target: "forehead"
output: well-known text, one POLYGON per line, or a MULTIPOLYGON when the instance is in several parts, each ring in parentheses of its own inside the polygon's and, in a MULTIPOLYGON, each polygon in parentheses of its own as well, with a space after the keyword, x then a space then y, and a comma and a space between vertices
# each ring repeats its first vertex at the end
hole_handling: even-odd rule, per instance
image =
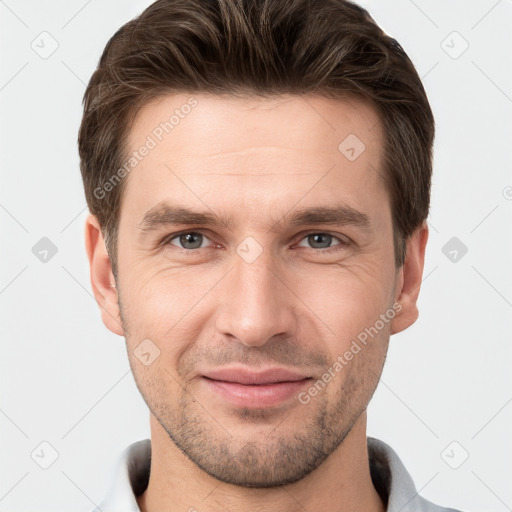
POLYGON ((127 203, 141 214, 161 201, 178 198, 202 207, 237 201, 244 213, 266 207, 278 212, 277 203, 290 206, 302 198, 322 203, 337 199, 340 191, 356 200, 358 190, 362 203, 370 188, 382 188, 382 128, 377 112, 371 104, 358 98, 330 99, 318 96, 285 95, 268 98, 240 97, 203 94, 172 94, 151 101, 137 113, 128 138, 128 157, 135 152, 139 154, 136 164, 127 175, 122 207, 127 203))
POLYGON ((129 147, 136 150, 149 135, 160 147, 172 143, 167 139, 174 139, 173 149, 194 156, 210 155, 216 147, 225 151, 231 149, 238 151, 248 144, 266 146, 287 146, 296 150, 295 143, 300 143, 304 151, 315 149, 321 142, 334 144, 334 151, 338 150, 338 143, 352 133, 371 146, 380 141, 381 127, 377 112, 369 101, 353 97, 334 99, 311 95, 282 95, 270 97, 236 97, 231 95, 187 94, 168 94, 150 101, 138 111, 128 138, 129 147))

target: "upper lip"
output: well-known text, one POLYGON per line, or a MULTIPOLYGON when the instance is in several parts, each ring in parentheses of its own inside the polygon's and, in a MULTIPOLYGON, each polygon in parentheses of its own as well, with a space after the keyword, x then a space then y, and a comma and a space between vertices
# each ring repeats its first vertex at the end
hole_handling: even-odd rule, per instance
POLYGON ((243 368, 228 368, 224 369, 212 370, 202 375, 205 377, 215 380, 245 384, 265 384, 281 382, 299 381, 310 377, 298 372, 283 368, 270 368, 263 371, 256 372, 243 368))

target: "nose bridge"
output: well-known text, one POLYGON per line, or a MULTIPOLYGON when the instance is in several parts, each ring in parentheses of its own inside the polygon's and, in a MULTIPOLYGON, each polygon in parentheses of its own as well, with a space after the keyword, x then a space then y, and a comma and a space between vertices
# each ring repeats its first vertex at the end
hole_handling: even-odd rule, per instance
POLYGON ((237 338, 246 345, 262 345, 275 335, 289 335, 295 331, 295 317, 293 307, 293 295, 284 283, 285 277, 279 275, 280 266, 276 264, 270 251, 258 249, 253 241, 249 240, 240 244, 233 259, 233 269, 228 273, 222 304, 217 312, 216 327, 219 333, 237 338))

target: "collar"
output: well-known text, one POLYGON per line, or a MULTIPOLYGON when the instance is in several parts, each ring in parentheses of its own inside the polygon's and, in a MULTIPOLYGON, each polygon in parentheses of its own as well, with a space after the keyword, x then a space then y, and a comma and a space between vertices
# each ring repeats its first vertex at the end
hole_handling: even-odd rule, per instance
MULTIPOLYGON (((387 506, 387 512, 459 512, 455 510, 439 507, 419 496, 412 479, 395 451, 384 442, 374 438, 367 438, 371 477, 376 489, 387 506)), ((115 474, 106 497, 94 512, 140 512, 136 499, 138 495, 142 494, 148 485, 151 459, 151 445, 150 438, 133 443, 121 453, 115 474)))

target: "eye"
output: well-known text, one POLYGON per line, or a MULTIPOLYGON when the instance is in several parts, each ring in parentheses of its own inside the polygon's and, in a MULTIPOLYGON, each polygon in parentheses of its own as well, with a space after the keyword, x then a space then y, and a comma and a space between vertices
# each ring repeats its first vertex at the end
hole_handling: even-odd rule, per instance
POLYGON ((209 240, 202 233, 196 232, 185 232, 173 236, 173 237, 168 239, 166 243, 170 244, 175 245, 172 241, 177 239, 180 244, 182 249, 189 250, 204 248, 203 243, 204 240, 209 240))
POLYGON ((305 236, 302 240, 305 240, 310 244, 313 249, 328 249, 332 248, 331 244, 334 240, 338 242, 333 246, 348 246, 349 242, 337 236, 327 233, 319 232, 311 233, 305 236))
MULTIPOLYGON (((326 252, 330 249, 340 246, 339 248, 350 246, 349 240, 333 234, 321 232, 314 232, 308 234, 301 239, 310 244, 310 249, 317 249, 322 252, 326 252), (333 242, 337 242, 333 246, 333 242)), ((175 234, 168 238, 164 243, 176 246, 186 251, 191 251, 208 247, 204 242, 209 240, 204 234, 200 232, 189 231, 175 234)), ((302 241, 297 245, 302 246, 302 241)))

